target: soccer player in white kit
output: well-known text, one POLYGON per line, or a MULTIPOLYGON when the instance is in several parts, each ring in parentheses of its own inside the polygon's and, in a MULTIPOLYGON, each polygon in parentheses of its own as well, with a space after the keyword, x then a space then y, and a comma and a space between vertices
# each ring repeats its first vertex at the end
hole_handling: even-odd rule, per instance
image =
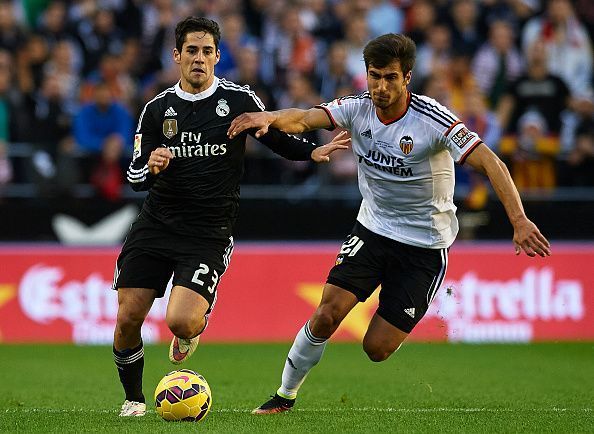
POLYGON ((371 320, 363 341, 363 348, 373 362, 383 361, 397 350, 427 310, 445 276, 449 249, 459 231, 454 202, 454 163, 465 163, 487 176, 504 207, 514 230, 513 240, 517 255, 523 250, 529 256, 550 256, 550 244, 533 222, 526 217, 518 192, 504 163, 448 109, 429 97, 413 94, 407 89, 415 59, 416 49, 414 42, 404 35, 385 34, 369 42, 363 52, 367 73, 368 91, 363 94, 343 97, 307 110, 289 109, 272 112, 244 113, 233 120, 228 132, 231 138, 247 128, 259 128, 256 135, 264 134, 270 126, 293 134, 317 129, 339 127, 350 131, 353 152, 358 164, 358 183, 363 198, 355 226, 342 245, 334 266, 330 271, 319 306, 297 335, 285 363, 280 387, 272 398, 252 412, 258 414, 278 413, 292 409, 299 389, 310 369, 321 359, 327 341, 353 307, 366 299, 381 285, 378 309, 371 320))

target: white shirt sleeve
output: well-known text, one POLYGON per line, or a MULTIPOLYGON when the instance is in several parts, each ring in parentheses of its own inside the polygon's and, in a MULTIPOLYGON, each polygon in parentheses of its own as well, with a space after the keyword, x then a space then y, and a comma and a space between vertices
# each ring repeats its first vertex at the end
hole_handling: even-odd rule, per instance
POLYGON ((466 158, 472 151, 475 147, 479 145, 482 141, 478 134, 467 129, 465 125, 457 119, 444 133, 445 140, 443 142, 446 148, 449 152, 456 163, 462 164, 466 158))
POLYGON ((332 130, 338 127, 350 130, 352 129, 353 120, 355 117, 357 112, 360 107, 360 99, 356 97, 348 96, 346 97, 338 98, 330 102, 321 104, 315 107, 323 109, 326 112, 332 123, 332 130))

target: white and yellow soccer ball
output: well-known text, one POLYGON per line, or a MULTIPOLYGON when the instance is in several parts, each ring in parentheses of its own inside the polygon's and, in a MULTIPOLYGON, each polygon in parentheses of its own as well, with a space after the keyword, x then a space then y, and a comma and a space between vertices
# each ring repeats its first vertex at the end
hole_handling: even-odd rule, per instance
POLYGON ((203 376, 193 371, 186 369, 181 369, 169 373, 164 376, 158 384, 155 391, 155 405, 157 414, 167 421, 192 421, 197 422, 205 418, 211 408, 212 398, 210 387, 203 376))

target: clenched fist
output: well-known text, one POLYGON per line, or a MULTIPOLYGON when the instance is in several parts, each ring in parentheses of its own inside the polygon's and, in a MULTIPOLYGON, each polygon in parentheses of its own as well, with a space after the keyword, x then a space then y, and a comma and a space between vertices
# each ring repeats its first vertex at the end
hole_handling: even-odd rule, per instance
POLYGON ((161 147, 152 151, 149 157, 148 163, 148 167, 151 174, 156 175, 167 168, 169 164, 170 159, 172 159, 173 155, 169 149, 165 147, 161 147))

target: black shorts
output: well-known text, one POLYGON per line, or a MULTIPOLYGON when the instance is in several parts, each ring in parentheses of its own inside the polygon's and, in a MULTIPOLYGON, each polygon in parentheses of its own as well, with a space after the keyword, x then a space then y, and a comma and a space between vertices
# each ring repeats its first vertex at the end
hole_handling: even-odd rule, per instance
POLYGON ((336 265, 330 270, 327 282, 351 292, 363 303, 375 290, 381 284, 377 314, 402 331, 409 333, 425 314, 444 278, 447 269, 448 249, 433 249, 418 247, 402 243, 374 233, 357 222, 343 244, 336 260, 336 265))
POLYGON ((216 301, 216 291, 219 281, 228 267, 233 249, 233 238, 226 234, 214 234, 203 237, 188 236, 168 230, 166 226, 141 217, 133 223, 117 260, 114 276, 113 289, 122 288, 143 288, 154 289, 157 293, 157 297, 163 297, 168 283, 173 274, 172 284, 186 287, 203 296, 208 302, 211 309, 216 301))

